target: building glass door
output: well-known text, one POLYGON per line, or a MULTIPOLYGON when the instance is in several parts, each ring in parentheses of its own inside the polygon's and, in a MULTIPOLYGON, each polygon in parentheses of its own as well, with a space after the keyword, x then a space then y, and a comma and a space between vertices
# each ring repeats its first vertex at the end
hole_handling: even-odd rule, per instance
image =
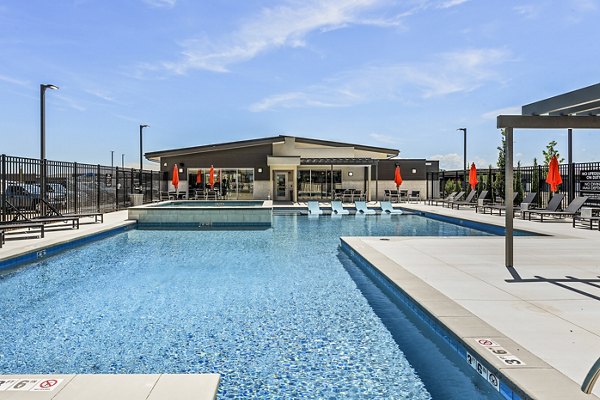
POLYGON ((274 194, 275 192, 274 200, 286 201, 290 201, 289 192, 287 189, 287 176, 288 176, 287 172, 275 172, 275 178, 274 182, 275 186, 274 194))

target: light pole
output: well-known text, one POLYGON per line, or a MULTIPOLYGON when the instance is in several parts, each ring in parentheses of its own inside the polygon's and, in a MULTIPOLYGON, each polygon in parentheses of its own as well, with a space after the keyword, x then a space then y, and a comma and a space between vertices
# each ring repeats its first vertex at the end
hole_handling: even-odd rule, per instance
POLYGON ((467 167, 467 128, 459 128, 456 130, 461 131, 463 131, 464 137, 464 158, 463 163, 464 161, 463 170, 464 170, 463 183, 462 185, 463 191, 466 187, 467 167))
MULTIPOLYGON (((40 167, 41 191, 40 195, 42 200, 45 200, 46 196, 46 165, 45 161, 46 157, 45 150, 45 91, 48 89, 54 90, 58 90, 59 88, 52 84, 40 84, 40 136, 41 140, 40 153, 40 167)), ((41 208, 42 215, 45 214, 45 203, 42 201, 41 208)))
POLYGON ((111 150, 111 168, 115 167, 114 166, 114 150, 111 150))
POLYGON ((142 136, 143 128, 149 127, 149 125, 145 124, 140 124, 139 126, 140 146, 140 156, 139 154, 140 161, 140 165, 139 184, 141 190, 142 183, 142 179, 143 161, 142 142, 142 136))
POLYGON ((124 168, 124 158, 125 154, 122 153, 122 158, 121 156, 122 160, 122 168, 124 168))

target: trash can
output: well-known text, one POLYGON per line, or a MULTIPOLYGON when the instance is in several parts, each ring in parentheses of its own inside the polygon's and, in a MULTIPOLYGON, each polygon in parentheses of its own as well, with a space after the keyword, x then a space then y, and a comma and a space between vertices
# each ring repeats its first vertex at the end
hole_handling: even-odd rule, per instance
POLYGON ((134 206, 138 206, 143 204, 143 197, 144 195, 140 193, 141 194, 132 194, 128 195, 130 196, 131 205, 134 206))

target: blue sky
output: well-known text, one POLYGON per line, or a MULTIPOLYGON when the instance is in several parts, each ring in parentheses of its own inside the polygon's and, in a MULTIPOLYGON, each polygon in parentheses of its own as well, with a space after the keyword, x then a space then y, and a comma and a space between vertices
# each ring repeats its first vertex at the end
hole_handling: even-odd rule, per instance
MULTIPOLYGON (((404 158, 439 158, 446 169, 462 168, 462 134, 455 129, 468 127, 468 160, 484 166, 496 163, 500 135, 494 118, 499 114, 519 114, 520 106, 598 82, 600 0, 528 1, 492 0, 294 0, 290 1, 102 0, 8 0, 0 3, 0 153, 39 158, 39 83, 53 83, 61 88, 46 94, 47 159, 110 164, 110 150, 114 150, 116 165, 124 153, 126 165, 138 166, 140 122, 151 126, 144 130, 144 152, 285 134, 397 148, 404 158)), ((557 140, 560 153, 566 156, 566 132, 517 131, 515 135, 515 159, 529 166, 551 140, 557 140)), ((574 137, 574 160, 578 162, 600 160, 598 131, 576 131, 574 137)))

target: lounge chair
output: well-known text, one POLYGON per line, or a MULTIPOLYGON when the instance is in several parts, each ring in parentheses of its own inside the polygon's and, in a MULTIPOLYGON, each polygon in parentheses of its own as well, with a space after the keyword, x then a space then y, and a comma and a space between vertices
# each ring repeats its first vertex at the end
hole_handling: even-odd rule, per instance
MULTIPOLYGON (((469 205, 473 206, 476 204, 473 200, 478 191, 475 190, 471 190, 471 191, 467 196, 464 201, 456 200, 458 201, 452 201, 448 203, 451 207, 453 210, 455 205, 457 206, 457 209, 459 209, 460 205, 469 205)), ((486 194, 487 196, 487 191, 486 194)))
POLYGON ((356 213, 359 214, 376 214, 376 211, 368 208, 365 201, 356 201, 355 203, 356 213))
POLYGON ((447 206, 445 205, 450 205, 450 203, 458 201, 462 201, 461 200, 465 194, 465 192, 463 191, 461 191, 452 198, 452 199, 447 201, 445 200, 441 202, 443 207, 447 206))
MULTIPOLYGON (((97 223, 99 218, 101 223, 103 223, 103 212, 94 212, 72 213, 61 213, 51 204, 45 200, 42 200, 50 211, 48 215, 41 217, 32 219, 35 221, 39 221, 45 219, 50 222, 54 222, 53 219, 57 221, 61 221, 65 222, 70 220, 73 221, 73 225, 75 228, 75 220, 69 218, 83 218, 87 217, 94 218, 94 222, 97 223)), ((79 221, 77 221, 76 225, 79 226, 79 221)))
POLYGON ((308 210, 309 215, 318 215, 323 214, 323 211, 320 209, 318 201, 312 200, 311 200, 307 202, 308 210))
MULTIPOLYGON (((502 215, 502 211, 506 210, 506 205, 497 203, 491 203, 493 204, 481 205, 477 205, 475 209, 477 213, 480 207, 485 215, 486 210, 490 210, 490 214, 493 214, 494 210, 498 210, 498 215, 502 215)), ((530 192, 532 193, 528 193, 522 203, 530 204, 534 201, 537 194, 534 192, 530 192)), ((513 195, 513 214, 517 212, 522 211, 520 205, 514 205, 514 203, 518 196, 518 192, 514 192, 513 195)))
POLYGON ((381 201, 380 204, 381 210, 382 208, 382 213, 387 214, 401 214, 404 212, 403 211, 398 209, 394 209, 390 201, 381 201))
MULTIPOLYGON (((573 217, 578 214, 580 209, 587 200, 589 198, 585 196, 580 196, 575 198, 574 198, 564 211, 537 210, 524 210, 521 212, 523 220, 527 214, 529 220, 531 220, 531 215, 540 215, 540 222, 543 222, 543 216, 561 217, 573 217)), ((554 200, 555 195, 551 200, 554 200)), ((557 203, 560 204, 560 202, 557 203)))
POLYGON ((450 201, 456 196, 457 192, 452 192, 445 198, 432 198, 428 199, 428 204, 431 205, 435 205, 437 206, 439 202, 450 201), (432 203, 436 202, 435 203, 435 204, 432 203))
POLYGON ((22 222, 18 223, 0 223, 0 249, 5 242, 8 231, 15 231, 10 233, 18 234, 25 234, 28 236, 22 236, 19 238, 44 238, 45 228, 44 224, 41 222, 37 222, 33 223, 29 222, 22 222), (36 229, 41 235, 33 236, 29 235, 32 232, 31 229, 36 229), (27 231, 22 231, 22 229, 27 229, 27 231))
POLYGON ((349 214, 349 210, 344 209, 341 201, 333 201, 331 202, 332 214, 340 214, 338 215, 345 214, 349 214))

